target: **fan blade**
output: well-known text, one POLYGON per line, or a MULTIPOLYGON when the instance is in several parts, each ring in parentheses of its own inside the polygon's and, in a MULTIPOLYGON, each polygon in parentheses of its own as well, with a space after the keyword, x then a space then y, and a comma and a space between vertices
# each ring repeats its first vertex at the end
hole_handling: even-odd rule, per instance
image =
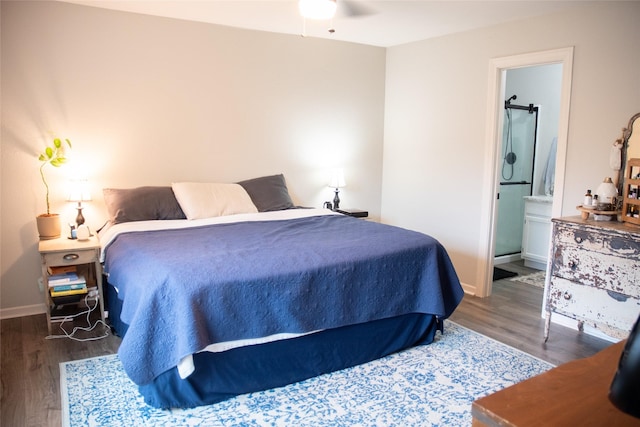
POLYGON ((361 17, 371 15, 377 13, 372 7, 365 5, 363 1, 342 0, 338 0, 338 9, 341 13, 343 15, 347 17, 361 17))

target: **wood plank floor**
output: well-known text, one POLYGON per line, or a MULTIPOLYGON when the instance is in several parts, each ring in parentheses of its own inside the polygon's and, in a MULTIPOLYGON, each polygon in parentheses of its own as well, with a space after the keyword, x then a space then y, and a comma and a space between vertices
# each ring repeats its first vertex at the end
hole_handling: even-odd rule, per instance
MULTIPOLYGON (((543 293, 543 289, 535 286, 519 282, 517 280, 504 279, 493 282, 492 296, 485 298, 481 298, 465 295, 462 303, 450 318, 457 323, 551 363, 557 365, 579 358, 590 356, 612 344, 608 341, 603 340, 560 325, 552 324, 549 339, 545 344, 543 337, 544 329, 544 320, 541 316, 543 293)), ((521 276, 537 271, 524 266, 519 262, 499 266, 507 270, 517 272, 521 276)))
MULTIPOLYGON (((0 385, 1 401, 0 411, 1 415, 0 426, 61 426, 61 408, 59 363, 74 360, 115 353, 120 345, 120 338, 113 336, 97 341, 78 342, 67 339, 45 339, 47 332, 45 315, 0 320, 1 358, 0 385)), ((553 325, 549 341, 545 344, 542 339, 543 321, 540 317, 542 290, 530 285, 525 285, 505 279, 494 283, 494 292, 491 297, 483 299, 467 296, 451 319, 460 324, 555 364, 592 355, 610 343, 561 326, 553 325)))
MULTIPOLYGON (((0 320, 1 357, 0 384, 1 399, 0 408, 1 417, 0 426, 23 426, 28 427, 61 426, 61 408, 59 363, 93 357, 117 352, 121 339, 112 335, 102 340, 79 342, 67 338, 53 339, 46 339, 48 334, 45 315, 40 315, 0 320)), ((77 337, 101 336, 106 329, 100 325, 93 334, 86 333, 78 334, 77 337)), ((85 322, 76 326, 86 326, 85 322)))

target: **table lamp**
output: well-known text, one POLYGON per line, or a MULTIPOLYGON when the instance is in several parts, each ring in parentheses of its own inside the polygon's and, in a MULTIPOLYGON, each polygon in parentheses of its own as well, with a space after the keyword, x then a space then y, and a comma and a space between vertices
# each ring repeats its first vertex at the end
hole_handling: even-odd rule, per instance
POLYGON ((92 200, 90 191, 89 190, 88 181, 85 179, 77 179, 71 181, 69 195, 67 199, 68 201, 77 202, 77 208, 78 213, 76 217, 76 222, 77 226, 84 225, 85 219, 82 213, 83 208, 82 203, 84 201, 90 201, 92 200))
POLYGON ((335 188, 335 193, 333 201, 333 209, 335 210, 339 208, 340 201, 339 194, 339 189, 346 186, 346 183, 344 179, 343 169, 335 169, 332 174, 328 187, 335 188))

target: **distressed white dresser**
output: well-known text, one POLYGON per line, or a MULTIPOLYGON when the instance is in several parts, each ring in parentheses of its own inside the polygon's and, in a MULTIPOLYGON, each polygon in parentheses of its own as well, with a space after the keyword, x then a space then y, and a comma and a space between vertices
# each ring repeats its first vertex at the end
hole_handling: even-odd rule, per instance
POLYGON ((640 312, 640 227, 612 221, 583 220, 580 216, 552 219, 553 229, 550 257, 551 265, 547 291, 546 322, 544 336, 548 340, 550 323, 552 313, 558 313, 578 321, 579 329, 582 330, 584 324, 591 326, 614 338, 627 338, 632 327, 640 312))

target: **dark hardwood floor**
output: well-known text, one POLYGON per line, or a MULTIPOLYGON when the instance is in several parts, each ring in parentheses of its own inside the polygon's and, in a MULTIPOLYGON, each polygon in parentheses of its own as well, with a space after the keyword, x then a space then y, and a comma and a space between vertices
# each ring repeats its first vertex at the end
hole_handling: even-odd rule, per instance
MULTIPOLYGON (((0 386, 1 398, 1 426, 61 426, 61 407, 59 363, 74 360, 115 353, 120 345, 120 338, 113 336, 97 341, 78 342, 67 339, 45 339, 48 333, 44 314, 0 321, 1 357, 0 386)), ((467 296, 451 318, 455 322, 555 364, 592 355, 611 343, 553 324, 550 338, 546 344, 542 340, 544 320, 540 317, 542 297, 542 290, 533 286, 503 279, 494 283, 493 296, 484 299, 467 296)), ((97 335, 102 334, 103 330, 97 330, 97 335)))
MULTIPOLYGON (((492 296, 485 298, 481 298, 465 295, 461 304, 450 318, 457 323, 551 363, 557 365, 579 358, 590 356, 613 343, 572 329, 552 323, 549 339, 545 344, 543 337, 544 329, 544 320, 541 316, 543 293, 543 289, 535 286, 519 282, 517 280, 504 279, 493 282, 492 296)), ((538 271, 524 267, 521 262, 517 262, 499 266, 507 270, 517 272, 520 276, 538 271)))
MULTIPOLYGON (((23 427, 61 426, 62 415, 61 408, 59 363, 115 353, 121 341, 119 337, 111 336, 101 340, 80 342, 66 338, 46 339, 48 334, 45 314, 9 319, 0 321, 1 359, 0 383, 1 401, 0 411, 1 415, 0 426, 23 427)), ((94 333, 80 333, 77 337, 101 336, 105 330, 104 326, 99 326, 94 333)), ((86 322, 82 324, 79 320, 76 326, 86 326, 86 322)))

